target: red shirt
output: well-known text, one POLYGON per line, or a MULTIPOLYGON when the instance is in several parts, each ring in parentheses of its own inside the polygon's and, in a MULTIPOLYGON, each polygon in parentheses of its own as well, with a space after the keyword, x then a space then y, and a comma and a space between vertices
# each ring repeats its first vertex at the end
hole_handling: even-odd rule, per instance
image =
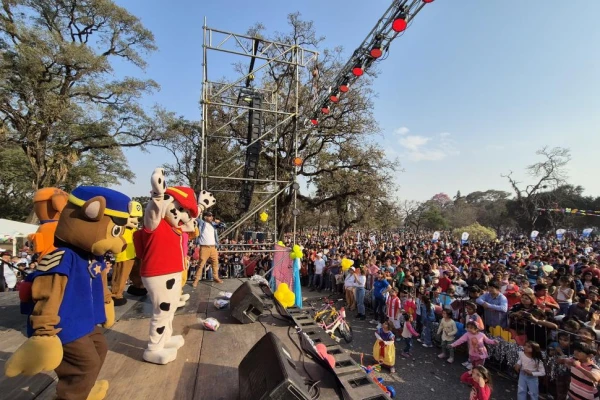
POLYGON ((442 292, 446 293, 448 288, 452 283, 452 280, 447 277, 448 276, 443 276, 443 277, 439 279, 438 285, 442 290, 442 292))
POLYGON ((547 295, 539 297, 535 296, 536 300, 536 306, 543 311, 550 308, 545 304, 552 304, 558 307, 558 303, 556 302, 554 298, 548 295, 547 295))
POLYGON ((491 391, 490 387, 486 384, 485 386, 481 387, 473 379, 470 372, 465 372, 461 377, 461 382, 465 383, 472 386, 472 389, 470 395, 469 400, 489 400, 491 395, 491 391))
POLYGON ((182 232, 178 229, 172 227, 167 221, 162 219, 155 231, 150 231, 145 228, 136 231, 133 238, 137 256, 141 261, 140 275, 143 277, 150 277, 171 274, 183 271, 184 263, 184 259, 182 237, 182 232))

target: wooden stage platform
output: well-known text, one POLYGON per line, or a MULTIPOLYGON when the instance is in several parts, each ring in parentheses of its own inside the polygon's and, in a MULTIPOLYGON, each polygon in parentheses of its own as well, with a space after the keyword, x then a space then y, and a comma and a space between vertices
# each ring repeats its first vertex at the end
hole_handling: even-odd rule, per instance
MULTIPOLYGON (((154 365, 141 361, 148 334, 148 319, 152 310, 148 298, 136 299, 129 297, 128 304, 117 308, 117 323, 110 329, 105 331, 109 352, 99 377, 110 382, 107 400, 140 400, 159 398, 165 400, 231 400, 239 398, 237 366, 250 349, 265 333, 265 329, 275 333, 289 349, 295 361, 300 359, 300 352, 288 336, 288 324, 269 315, 260 319, 264 323, 240 324, 231 317, 229 309, 217 310, 213 304, 214 299, 219 297, 219 291, 233 292, 244 281, 237 279, 228 279, 223 284, 211 286, 212 282, 202 283, 194 291, 188 284, 183 291, 192 295, 186 306, 177 311, 174 321, 174 334, 182 334, 185 339, 185 346, 179 350, 177 360, 165 366, 154 365), (204 330, 198 319, 208 317, 217 318, 221 324, 219 331, 213 332, 204 330)), ((10 356, 26 339, 24 335, 26 317, 20 314, 18 294, 14 292, 0 293, 0 368, 4 369, 4 364, 10 356)), ((2 373, 0 380, 0 399, 20 400, 31 399, 48 400, 53 399, 55 392, 55 373, 45 373, 30 377, 5 378, 2 373)), ((339 399, 333 387, 333 379, 323 374, 323 369, 305 357, 307 370, 312 376, 324 379, 319 385, 321 392, 320 400, 339 399)), ((292 326, 290 335, 298 344, 298 336, 292 326)), ((302 364, 297 362, 298 371, 304 375, 302 364)))

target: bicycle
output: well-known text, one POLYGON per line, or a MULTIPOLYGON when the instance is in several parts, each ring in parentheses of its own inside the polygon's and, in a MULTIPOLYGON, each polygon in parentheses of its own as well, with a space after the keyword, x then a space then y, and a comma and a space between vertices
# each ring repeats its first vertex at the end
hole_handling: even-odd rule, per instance
POLYGON ((331 338, 339 342, 340 338, 336 335, 336 331, 344 339, 346 343, 351 343, 353 339, 352 329, 346 320, 346 315, 344 307, 340 308, 339 312, 333 305, 334 301, 328 301, 323 308, 315 313, 314 320, 331 338))

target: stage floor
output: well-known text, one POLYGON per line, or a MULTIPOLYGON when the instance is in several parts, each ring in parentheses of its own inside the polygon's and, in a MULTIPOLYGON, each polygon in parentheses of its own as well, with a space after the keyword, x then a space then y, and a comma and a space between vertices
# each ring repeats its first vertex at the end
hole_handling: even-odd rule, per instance
MULTIPOLYGON (((195 291, 187 284, 184 291, 192 295, 186 306, 177 311, 174 321, 174 334, 182 334, 187 342, 179 351, 177 360, 165 366, 152 365, 141 360, 147 339, 151 306, 147 298, 137 299, 130 297, 127 304, 117 309, 117 323, 110 329, 105 331, 109 352, 98 379, 107 379, 110 383, 107 400, 126 399, 130 400, 154 398, 184 400, 231 400, 239 398, 237 366, 252 347, 265 333, 265 329, 276 334, 287 347, 296 361, 298 371, 305 376, 300 360, 300 353, 288 335, 288 324, 269 315, 260 319, 264 323, 241 324, 231 317, 229 309, 217 310, 212 303, 221 291, 234 292, 246 280, 228 279, 223 284, 201 283, 195 291), (199 318, 215 317, 222 324, 217 332, 205 331, 200 323, 199 318)), ((0 366, 2 370, 7 359, 24 341, 25 317, 19 313, 18 293, 0 293, 0 366)), ((55 373, 44 373, 32 377, 0 378, 0 398, 14 400, 36 399, 45 400, 53 399, 56 381, 55 373)), ((305 357, 305 364, 308 371, 314 378, 323 379, 319 386, 322 400, 338 399, 333 386, 333 380, 325 374, 322 368, 305 357)), ((298 343, 298 336, 292 326, 290 336, 298 343)))

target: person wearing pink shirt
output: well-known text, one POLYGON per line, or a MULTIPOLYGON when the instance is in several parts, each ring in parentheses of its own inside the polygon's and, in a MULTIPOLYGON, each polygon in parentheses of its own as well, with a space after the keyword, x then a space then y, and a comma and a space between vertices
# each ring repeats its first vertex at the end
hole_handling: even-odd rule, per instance
POLYGON ((477 326, 474 322, 470 321, 466 323, 467 332, 453 343, 449 345, 454 348, 466 342, 468 343, 469 353, 469 363, 464 366, 468 369, 478 366, 482 366, 488 357, 488 353, 485 344, 490 344, 495 345, 498 343, 496 340, 490 339, 483 333, 479 331, 477 326))

